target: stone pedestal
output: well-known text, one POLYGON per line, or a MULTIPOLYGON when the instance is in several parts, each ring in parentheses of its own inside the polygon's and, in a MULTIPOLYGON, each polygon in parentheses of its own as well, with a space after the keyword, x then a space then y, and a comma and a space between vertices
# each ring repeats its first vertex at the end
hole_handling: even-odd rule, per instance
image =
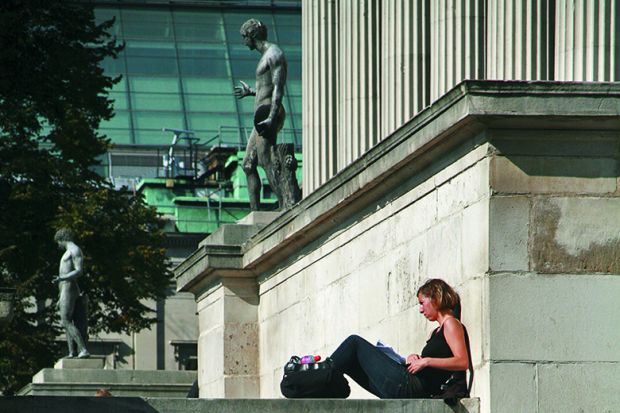
POLYGON ((199 316, 200 332, 198 347, 200 397, 215 398, 254 398, 259 396, 258 363, 258 326, 257 321, 258 289, 254 278, 243 278, 225 277, 220 279, 206 292, 199 297, 197 303, 199 316))
POLYGON ((25 396, 94 396, 97 390, 103 388, 107 389, 115 396, 185 398, 196 378, 196 371, 133 370, 116 370, 81 368, 47 368, 41 370, 33 376, 32 383, 19 390, 18 395, 25 396))
POLYGON ((105 364, 106 356, 92 356, 89 358, 84 359, 74 358, 66 358, 60 359, 54 364, 54 369, 101 369, 105 368, 105 364))
POLYGON ((282 212, 266 211, 254 211, 237 221, 238 224, 243 225, 254 225, 259 227, 263 227, 267 225, 277 218, 282 212))
POLYGON ((201 398, 254 398, 259 396, 258 312, 258 288, 254 272, 244 268, 242 246, 248 239, 278 216, 279 212, 253 212, 236 224, 222 226, 200 243, 199 249, 176 269, 178 290, 192 292, 196 298, 200 332, 198 343, 198 379, 201 398))

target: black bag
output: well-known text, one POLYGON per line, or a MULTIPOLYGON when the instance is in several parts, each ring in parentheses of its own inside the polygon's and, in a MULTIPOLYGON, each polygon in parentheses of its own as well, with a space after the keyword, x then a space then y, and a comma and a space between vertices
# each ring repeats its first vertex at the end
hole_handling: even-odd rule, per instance
POLYGON ((280 385, 282 394, 287 398, 345 398, 349 396, 350 392, 350 388, 347 380, 342 373, 334 369, 332 360, 328 357, 325 361, 321 362, 306 364, 301 364, 299 357, 293 356, 286 364, 284 368, 284 375, 280 385))
POLYGON ((471 355, 469 339, 465 326, 463 326, 464 331, 464 335, 467 351, 469 367, 469 382, 467 382, 465 371, 454 372, 445 383, 440 386, 440 393, 432 396, 432 398, 439 399, 443 399, 446 404, 453 406, 457 404, 458 399, 469 397, 473 381, 474 374, 471 355))

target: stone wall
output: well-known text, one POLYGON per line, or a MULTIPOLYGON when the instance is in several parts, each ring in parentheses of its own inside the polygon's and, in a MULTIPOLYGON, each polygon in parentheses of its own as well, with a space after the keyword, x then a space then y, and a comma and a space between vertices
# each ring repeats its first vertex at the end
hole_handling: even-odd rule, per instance
POLYGON ((620 337, 618 312, 620 308, 617 299, 620 293, 620 195, 618 181, 620 134, 617 130, 494 130, 489 133, 498 153, 492 158, 490 182, 494 194, 490 204, 490 256, 487 312, 492 341, 488 361, 490 379, 491 411, 507 411, 506 405, 515 407, 514 411, 610 411, 615 408, 604 394, 612 394, 620 376, 617 347, 620 337))
MULTIPOLYGON (((397 188, 349 218, 326 236, 312 243, 297 253, 298 260, 274 272, 263 275, 260 285, 259 326, 260 334, 261 397, 272 397, 278 394, 283 364, 291 354, 320 354, 327 357, 349 334, 359 334, 374 343, 379 339, 391 344, 402 354, 419 353, 433 327, 418 311, 416 290, 426 278, 440 277, 457 287, 464 300, 464 322, 472 326, 480 323, 482 290, 480 281, 486 272, 489 196, 489 144, 482 144, 476 147, 474 138, 444 156, 440 167, 416 174, 397 188)), ((472 332, 473 349, 480 349, 481 331, 475 327, 472 332)), ((366 391, 353 391, 354 397, 370 397, 366 391)), ((481 351, 475 350, 474 355, 475 364, 480 365, 481 351)))
MULTIPOLYGON (((610 411, 617 407, 612 386, 620 380, 620 364, 616 353, 618 315, 620 218, 619 170, 620 148, 620 86, 608 83, 501 82, 465 81, 270 224, 246 233, 246 238, 222 242, 226 228, 206 239, 202 248, 176 270, 180 290, 193 292, 198 302, 202 333, 211 327, 202 306, 238 279, 257 284, 256 296, 246 295, 233 306, 220 305, 223 345, 210 347, 198 365, 206 371, 223 360, 229 368, 222 377, 211 378, 218 383, 249 376, 241 361, 254 356, 259 363, 251 373, 257 383, 245 397, 278 398, 282 365, 293 354, 318 353, 327 357, 348 334, 360 334, 371 341, 382 339, 404 354, 420 350, 432 327, 417 311, 414 293, 424 278, 440 277, 455 285, 463 300, 463 320, 470 332, 476 376, 473 393, 484 412, 610 411), (248 331, 257 331, 257 342, 241 350, 228 342, 248 337, 247 331, 235 330, 243 319, 252 319, 248 331), (593 383, 584 391, 585 378, 593 383)), ((201 383, 201 397, 241 397, 237 389, 212 391, 201 383)), ((372 397, 356 387, 352 397, 372 397)))

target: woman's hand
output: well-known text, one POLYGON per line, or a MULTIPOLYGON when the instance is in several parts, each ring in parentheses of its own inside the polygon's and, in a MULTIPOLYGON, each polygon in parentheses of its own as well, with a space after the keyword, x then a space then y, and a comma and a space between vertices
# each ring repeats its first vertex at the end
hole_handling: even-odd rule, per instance
POLYGON ((410 354, 406 359, 406 364, 408 365, 412 363, 412 361, 416 360, 421 358, 420 355, 416 354, 410 354))
POLYGON ((417 372, 428 366, 428 359, 424 358, 417 354, 412 354, 407 357, 407 371, 412 374, 417 372))

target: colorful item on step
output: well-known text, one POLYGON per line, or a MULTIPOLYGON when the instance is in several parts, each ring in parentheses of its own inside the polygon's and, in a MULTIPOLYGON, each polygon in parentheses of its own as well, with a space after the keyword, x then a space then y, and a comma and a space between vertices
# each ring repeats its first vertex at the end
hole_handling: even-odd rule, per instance
POLYGON ((312 355, 305 355, 307 356, 303 356, 300 361, 301 364, 309 364, 317 362, 321 360, 321 356, 317 355, 316 356, 312 355))

